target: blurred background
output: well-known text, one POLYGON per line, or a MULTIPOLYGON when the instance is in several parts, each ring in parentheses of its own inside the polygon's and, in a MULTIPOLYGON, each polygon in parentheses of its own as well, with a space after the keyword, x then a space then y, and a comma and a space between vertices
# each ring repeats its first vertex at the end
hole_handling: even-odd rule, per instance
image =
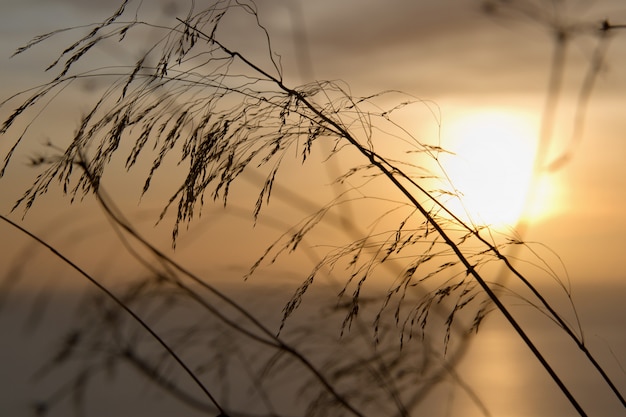
MULTIPOLYGON (((448 161, 453 182, 467 195, 472 220, 517 226, 529 192, 534 198, 522 222, 524 239, 551 248, 543 252, 570 288, 587 343, 624 392, 626 388, 626 306, 626 278, 621 260, 626 253, 626 191, 626 117, 626 28, 626 4, 619 0, 575 1, 466 1, 444 0, 435 2, 324 0, 314 2, 270 0, 257 3, 259 17, 268 30, 290 86, 325 79, 346 81, 355 96, 367 96, 383 90, 400 90, 427 103, 406 116, 402 123, 414 136, 457 153, 459 158, 448 161), (531 180, 537 152, 543 161, 537 182, 531 180), (603 23, 616 27, 603 33, 603 23), (549 94, 558 85, 558 96, 549 94)), ((272 210, 256 227, 243 206, 255 203, 243 185, 229 212, 207 204, 202 218, 182 234, 176 252, 171 251, 171 221, 154 225, 175 183, 176 175, 155 177, 158 187, 140 199, 145 173, 113 171, 105 178, 106 190, 127 215, 157 246, 196 271, 219 271, 217 281, 245 299, 242 275, 271 241, 312 209, 311 205, 332 199, 332 168, 321 174, 312 163, 298 172, 296 192, 307 189, 302 202, 287 192, 273 202, 272 210)), ((33 384, 30 375, 74 314, 65 306, 88 285, 52 255, 6 224, 0 224, 0 273, 2 277, 0 363, 0 411, 7 415, 29 415, 28 404, 56 383, 33 384)), ((105 85, 81 81, 58 97, 16 151, 0 182, 0 212, 41 236, 86 269, 112 283, 141 269, 124 250, 92 197, 72 203, 55 186, 23 216, 23 208, 11 209, 35 178, 38 170, 29 166, 32 159, 49 151, 43 144, 72 133, 88 108, 83 103, 94 99, 105 85)), ((572 416, 572 410, 509 327, 495 312, 480 330, 458 370, 493 416, 572 416)), ((0 96, 4 99, 52 78, 44 70, 73 38, 65 32, 11 59, 12 52, 35 36, 60 28, 102 20, 116 10, 113 2, 66 0, 0 0, 0 96)), ((574 366, 581 360, 547 321, 530 315, 526 323, 592 415, 624 416, 624 409, 604 391, 595 391, 598 382, 591 371, 574 366)), ((291 293, 303 278, 297 255, 281 264, 281 274, 257 278, 256 286, 265 278, 269 289, 291 293)), ((453 391, 438 394, 430 405, 443 415, 483 415, 464 395, 453 391)), ((187 1, 143 1, 142 13, 166 26, 187 13, 187 1)), ((123 46, 97 55, 103 66, 133 63, 150 42, 149 32, 123 46)), ((131 415, 148 410, 121 392, 120 409, 94 408, 89 415, 131 415)), ((235 44, 247 45, 247 27, 233 24, 231 32, 223 34, 235 44)), ((559 305, 568 306, 554 283, 540 283, 559 305)), ((17 138, 5 134, 0 141, 0 154, 7 155, 17 138)), ((13 111, 16 101, 0 108, 3 120, 13 111)), ((154 399, 155 393, 145 388, 143 394, 154 399)), ((169 410, 161 405, 151 415, 169 410)))

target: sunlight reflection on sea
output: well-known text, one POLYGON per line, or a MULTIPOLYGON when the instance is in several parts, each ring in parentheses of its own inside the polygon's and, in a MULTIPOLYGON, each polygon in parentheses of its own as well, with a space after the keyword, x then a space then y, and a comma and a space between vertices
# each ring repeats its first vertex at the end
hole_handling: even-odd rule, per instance
MULTIPOLYGON (((475 392, 493 417, 558 417, 576 415, 573 409, 519 339, 498 313, 492 313, 480 329, 470 349, 457 370, 459 377, 475 392)), ((17 417, 32 415, 30 405, 35 400, 59 388, 59 379, 49 378, 35 384, 31 377, 58 344, 68 320, 77 319, 67 307, 68 303, 62 297, 52 299, 39 327, 31 331, 26 330, 31 304, 11 302, 0 313, 0 329, 2 335, 0 346, 0 386, 0 414, 17 417)), ((623 392, 626 386, 626 375, 620 365, 626 363, 625 305, 619 302, 625 292, 626 286, 614 284, 579 289, 578 309, 588 345, 623 392)), ((624 410, 608 393, 592 370, 581 364, 582 358, 561 335, 552 323, 536 318, 527 320, 524 316, 525 327, 559 372, 589 415, 608 417, 624 416, 624 410)), ((101 378, 86 395, 88 416, 127 416, 148 415, 155 417, 171 415, 181 411, 177 403, 133 372, 120 372, 116 379, 101 378)), ((415 410, 415 415, 443 415, 473 417, 484 415, 461 388, 447 388, 435 391, 434 396, 415 410)), ((62 415, 73 412, 71 403, 63 405, 51 415, 62 415)), ((203 414, 181 407, 189 417, 203 414)))

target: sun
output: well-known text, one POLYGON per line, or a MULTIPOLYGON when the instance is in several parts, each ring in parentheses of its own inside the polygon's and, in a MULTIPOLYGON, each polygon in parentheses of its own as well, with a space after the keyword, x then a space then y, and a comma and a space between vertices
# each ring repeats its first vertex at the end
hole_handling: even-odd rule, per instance
POLYGON ((449 206, 455 215, 474 224, 498 227, 503 226, 514 226, 523 216, 528 220, 536 220, 547 215, 549 205, 545 198, 551 193, 545 188, 550 186, 543 178, 533 183, 533 166, 535 161, 537 129, 531 118, 520 113, 498 110, 483 110, 463 115, 444 123, 442 135, 445 148, 453 153, 442 159, 442 165, 453 188, 462 197, 457 201, 449 202, 449 206), (533 206, 527 205, 532 186, 533 206))

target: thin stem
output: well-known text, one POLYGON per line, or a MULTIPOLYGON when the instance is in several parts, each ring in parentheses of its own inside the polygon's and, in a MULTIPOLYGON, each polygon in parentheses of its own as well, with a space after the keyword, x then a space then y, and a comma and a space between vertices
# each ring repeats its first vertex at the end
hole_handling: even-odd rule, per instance
POLYGON ((120 307, 125 311, 153 337, 181 367, 210 400, 222 415, 227 416, 224 410, 219 403, 205 386, 194 373, 167 343, 138 315, 125 303, 107 288, 72 261, 56 249, 41 238, 3 215, 0 214, 0 219, 17 229, 51 251, 53 254, 79 273, 104 293, 120 307))
MULTIPOLYGON (((266 327, 253 315, 240 305, 213 286, 203 280, 192 272, 176 262, 152 245, 144 238, 126 221, 118 214, 112 203, 107 202, 100 189, 96 191, 99 202, 104 211, 115 223, 138 241, 162 262, 172 267, 188 277, 234 309, 254 325, 258 329, 271 339, 273 343, 250 332, 228 319, 216 309, 208 304, 195 292, 190 289, 180 281, 176 281, 176 285, 187 292, 194 299, 226 323, 243 334, 259 342, 283 351, 291 355, 307 368, 330 394, 349 411, 358 417, 365 416, 353 406, 338 392, 321 372, 301 353, 296 349, 283 341, 266 327)), ((84 158, 77 162, 91 181, 93 179, 84 158)))
MULTIPOLYGON (((378 154, 364 147, 344 128, 324 114, 311 103, 299 92, 289 88, 280 80, 260 68, 235 51, 230 50, 213 38, 206 35, 178 18, 180 22, 204 36, 208 41, 216 44, 226 53, 234 58, 238 58, 251 68, 273 82, 286 93, 295 97, 315 114, 324 123, 332 127, 337 135, 345 139, 352 145, 389 179, 393 184, 420 212, 433 227, 451 249, 464 266, 468 274, 473 276, 481 287, 526 344, 573 406, 582 417, 587 415, 568 389, 512 315, 489 286, 471 264, 458 247, 429 212, 394 175, 398 170, 386 168, 394 166, 378 154)), ((427 196, 436 201, 428 192, 427 196)), ((487 245, 494 250, 493 245, 487 245)))

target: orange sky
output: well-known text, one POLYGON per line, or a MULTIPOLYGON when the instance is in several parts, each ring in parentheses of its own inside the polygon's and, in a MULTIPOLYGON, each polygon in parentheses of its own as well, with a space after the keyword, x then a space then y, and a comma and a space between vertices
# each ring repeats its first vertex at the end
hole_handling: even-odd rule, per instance
MULTIPOLYGON (((554 36, 546 26, 519 14, 486 16, 478 0, 411 1, 407 0, 258 0, 259 14, 272 36, 274 49, 281 54, 286 83, 293 85, 317 79, 341 79, 350 85, 353 95, 364 96, 383 90, 401 90, 428 102, 440 112, 441 132, 428 107, 418 106, 406 117, 407 129, 428 142, 454 146, 465 125, 458 121, 496 111, 526 119, 536 137, 526 136, 530 145, 536 143, 546 98, 554 36)), ((584 133, 569 163, 548 177, 551 183, 548 214, 531 222, 526 239, 548 245, 558 257, 550 255, 551 266, 559 270, 558 259, 562 260, 571 278, 575 299, 588 314, 592 344, 607 341, 618 355, 612 366, 623 357, 623 303, 619 303, 626 273, 621 261, 626 253, 626 136, 626 29, 615 31, 586 112, 584 133), (595 286, 596 282, 615 285, 595 286)), ((72 204, 55 188, 37 202, 22 222, 22 210, 10 214, 10 209, 38 173, 27 165, 30 156, 43 152, 41 145, 46 139, 71 134, 100 85, 84 83, 62 95, 15 154, 4 178, 0 178, 0 213, 18 220, 95 274, 105 279, 140 269, 123 250, 92 198, 72 204)), ((226 212, 207 203, 202 217, 182 232, 175 258, 197 271, 212 268, 225 278, 240 277, 273 239, 320 204, 335 196, 329 184, 332 169, 320 175, 321 155, 317 154, 302 168, 298 158, 289 161, 284 185, 293 185, 291 191, 277 189, 269 210, 254 228, 250 213, 239 209, 253 206, 258 194, 251 192, 252 176, 235 189, 233 210, 226 212)), ((28 87, 45 82, 55 75, 42 71, 73 38, 64 37, 43 44, 22 55, 9 59, 13 51, 36 35, 56 28, 101 20, 111 13, 114 2, 97 0, 0 0, 0 97, 4 98, 28 87)), ((548 1, 529 0, 551 19, 589 27, 588 34, 575 37, 569 44, 563 88, 556 114, 553 143, 546 156, 549 161, 563 152, 571 138, 577 98, 597 40, 592 31, 605 17, 615 24, 626 24, 626 3, 622 0, 564 1, 558 14, 553 14, 548 1)), ((169 251, 172 217, 154 227, 159 212, 176 185, 174 168, 156 174, 154 190, 139 198, 149 164, 148 160, 129 173, 111 172, 103 183, 131 221, 161 249, 169 251)), ((28 274, 40 289, 52 289, 81 280, 48 252, 39 249, 23 235, 0 223, 0 278, 6 273, 28 274)), ((143 9, 164 24, 185 13, 184 1, 146 0, 143 9), (146 4, 158 5, 148 11, 146 4)), ((315 254, 303 245, 290 263, 280 264, 281 278, 302 282, 302 262, 315 262, 315 254)), ((107 65, 131 62, 142 52, 144 38, 122 50, 106 49, 100 59, 107 65)), ((331 223, 320 227, 317 256, 345 231, 331 223)), ((478 365, 475 375, 490 376, 484 363, 500 368, 497 356, 505 351, 488 337, 500 334, 487 332, 486 347, 499 350, 478 365)), ((248 33, 245 26, 236 26, 223 34, 236 47, 246 48, 248 33)), ((0 157, 4 157, 16 139, 11 134, 0 137, 0 157)), ((377 201, 366 204, 362 218, 347 211, 350 220, 366 218, 377 201)), ((0 118, 5 118, 17 103, 0 109, 0 118)), ((522 361, 507 361, 509 366, 525 367, 522 361)), ((524 380, 509 379, 516 384, 526 384, 524 380)), ((507 391, 515 397, 518 388, 507 391)), ((355 203, 346 210, 359 209, 355 203)), ((368 217, 367 226, 376 221, 368 217)))
MULTIPOLYGON (((341 79, 350 84, 354 95, 365 95, 388 89, 399 89, 423 99, 431 100, 441 108, 443 138, 455 119, 488 108, 521 113, 539 125, 545 100, 553 37, 546 27, 518 14, 507 17, 488 16, 481 12, 478 1, 411 2, 395 0, 390 2, 367 1, 333 1, 303 2, 299 8, 282 1, 259 2, 259 11, 274 38, 274 48, 281 53, 287 81, 296 83, 311 79, 341 79)), ((626 63, 626 31, 614 33, 607 55, 607 64, 597 81, 587 112, 584 135, 572 161, 550 178, 556 185, 552 215, 533 224, 527 238, 548 244, 561 256, 574 278, 582 280, 610 280, 624 278, 620 261, 626 247, 622 237, 626 232, 625 206, 626 166, 622 163, 626 152, 626 119, 623 115, 626 80, 622 69, 626 63)), ((47 79, 42 70, 55 56, 55 48, 43 46, 8 61, 9 53, 36 34, 59 27, 100 19, 109 12, 108 3, 96 1, 2 0, 0 53, 2 58, 0 89, 3 97, 47 79)), ((575 98, 595 44, 592 36, 582 36, 572 41, 569 50, 563 96, 560 102, 554 144, 548 155, 555 156, 561 152, 571 134, 575 98)), ((596 25, 607 16, 614 23, 626 22, 626 7, 619 1, 572 2, 559 17, 564 21, 596 25)), ((0 180, 1 210, 6 214, 34 173, 21 165, 39 144, 32 139, 17 154, 5 178, 0 180)), ((70 99, 57 108, 50 109, 55 123, 71 131, 83 109, 74 105, 81 99, 70 99)), ((166 22, 170 14, 183 13, 163 0, 163 7, 151 10, 157 18, 166 22)), ((132 187, 124 182, 122 195, 137 203, 132 187)), ((432 121, 411 128, 433 135, 432 121)), ((246 34, 238 28, 233 34, 233 43, 244 42, 246 34)), ((13 141, 5 136, 0 144, 0 152, 6 153, 13 141)), ((66 206, 56 204, 36 210, 47 213, 58 207, 61 214, 66 206)), ((56 131, 41 132, 39 143, 56 131)), ((37 216, 31 215, 26 220, 37 223, 37 216)), ((125 58, 111 55, 112 60, 125 58)), ((3 116, 11 109, 2 109, 3 116)))

